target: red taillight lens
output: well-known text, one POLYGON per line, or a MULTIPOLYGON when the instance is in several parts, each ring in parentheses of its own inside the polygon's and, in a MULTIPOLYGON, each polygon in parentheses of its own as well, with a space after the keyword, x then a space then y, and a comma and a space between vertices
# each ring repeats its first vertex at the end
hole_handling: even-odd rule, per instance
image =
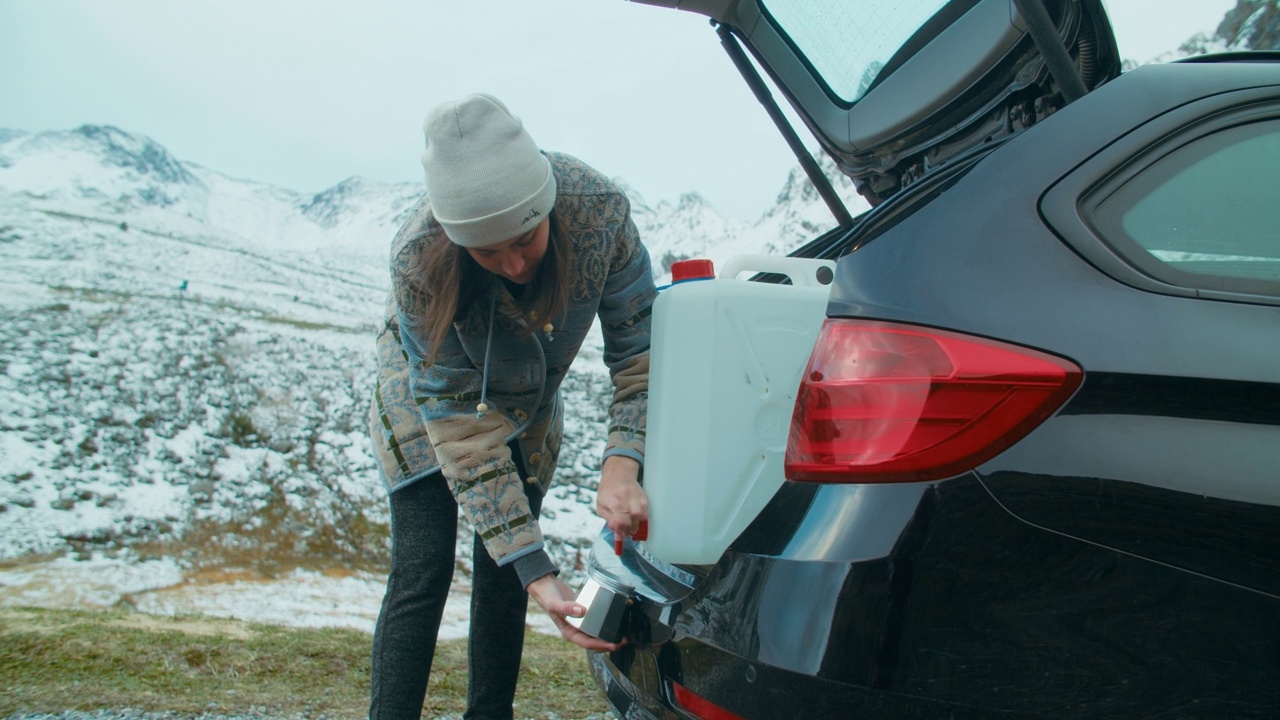
POLYGON ((677 704, 691 714, 703 720, 744 720, 744 718, 717 705, 694 693, 678 683, 672 682, 673 693, 677 704))
POLYGON ((895 482, 936 480, 966 472, 1003 451, 1051 415, 1073 394, 1083 378, 1080 368, 1066 360, 1027 348, 941 330, 875 321, 828 319, 823 326, 799 389, 786 453, 785 472, 787 479, 820 482, 895 482))

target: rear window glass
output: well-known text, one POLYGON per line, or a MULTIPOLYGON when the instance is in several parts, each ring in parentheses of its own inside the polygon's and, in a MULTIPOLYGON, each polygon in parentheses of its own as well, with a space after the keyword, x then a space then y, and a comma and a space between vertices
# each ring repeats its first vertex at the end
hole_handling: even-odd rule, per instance
POLYGON ((771 20, 793 44, 833 93, 845 102, 856 102, 871 88, 893 57, 947 2, 943 0, 865 0, 859 3, 840 0, 766 0, 761 3, 771 20))
POLYGON ((1157 276, 1184 286, 1276 294, 1280 288, 1280 120, 1239 126, 1203 137, 1168 154, 1133 178, 1098 206, 1099 227, 1117 249, 1133 244, 1148 256, 1131 258, 1157 276))

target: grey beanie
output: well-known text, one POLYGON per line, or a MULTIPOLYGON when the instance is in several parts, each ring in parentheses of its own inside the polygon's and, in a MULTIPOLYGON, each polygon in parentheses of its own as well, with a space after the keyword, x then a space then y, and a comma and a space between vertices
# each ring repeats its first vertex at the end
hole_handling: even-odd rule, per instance
POLYGON ((456 101, 439 105, 428 114, 424 124, 426 147, 422 157, 432 212, 453 243, 470 248, 487 246, 505 241, 525 233, 548 216, 556 199, 556 184, 550 164, 520 122, 499 99, 486 94, 473 94, 456 101))

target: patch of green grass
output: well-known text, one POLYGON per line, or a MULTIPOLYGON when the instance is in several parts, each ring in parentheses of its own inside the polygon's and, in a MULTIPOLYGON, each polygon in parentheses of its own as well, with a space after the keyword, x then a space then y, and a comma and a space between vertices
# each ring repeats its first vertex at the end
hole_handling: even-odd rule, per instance
MULTIPOLYGON (((126 707, 147 711, 247 713, 257 708, 273 713, 340 718, 368 717, 370 634, 337 629, 299 629, 199 617, 160 618, 122 610, 88 611, 0 607, 0 716, 126 707)), ((560 639, 530 632, 526 635, 524 659, 516 702, 518 718, 581 718, 606 712, 607 706, 591 677, 582 651, 560 639)), ((466 709, 466 641, 441 642, 433 667, 424 716, 459 715, 466 709)))

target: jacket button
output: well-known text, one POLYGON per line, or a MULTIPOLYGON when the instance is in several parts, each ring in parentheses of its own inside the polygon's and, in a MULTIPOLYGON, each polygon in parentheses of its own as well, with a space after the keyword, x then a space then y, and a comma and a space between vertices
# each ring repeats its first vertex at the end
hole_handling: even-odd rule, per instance
POLYGON ((517 438, 523 440, 528 438, 528 433, 527 431, 525 432, 521 432, 517 438))
POLYGON ((529 456, 528 460, 531 465, 541 465, 541 454, 536 452, 529 456))
POLYGON ((526 483, 530 485, 534 485, 538 483, 538 478, 535 476, 530 476, 526 478, 526 483))
POLYGON ((518 420, 523 421, 527 418, 527 413, 521 409, 517 409, 514 413, 515 416, 518 420))

